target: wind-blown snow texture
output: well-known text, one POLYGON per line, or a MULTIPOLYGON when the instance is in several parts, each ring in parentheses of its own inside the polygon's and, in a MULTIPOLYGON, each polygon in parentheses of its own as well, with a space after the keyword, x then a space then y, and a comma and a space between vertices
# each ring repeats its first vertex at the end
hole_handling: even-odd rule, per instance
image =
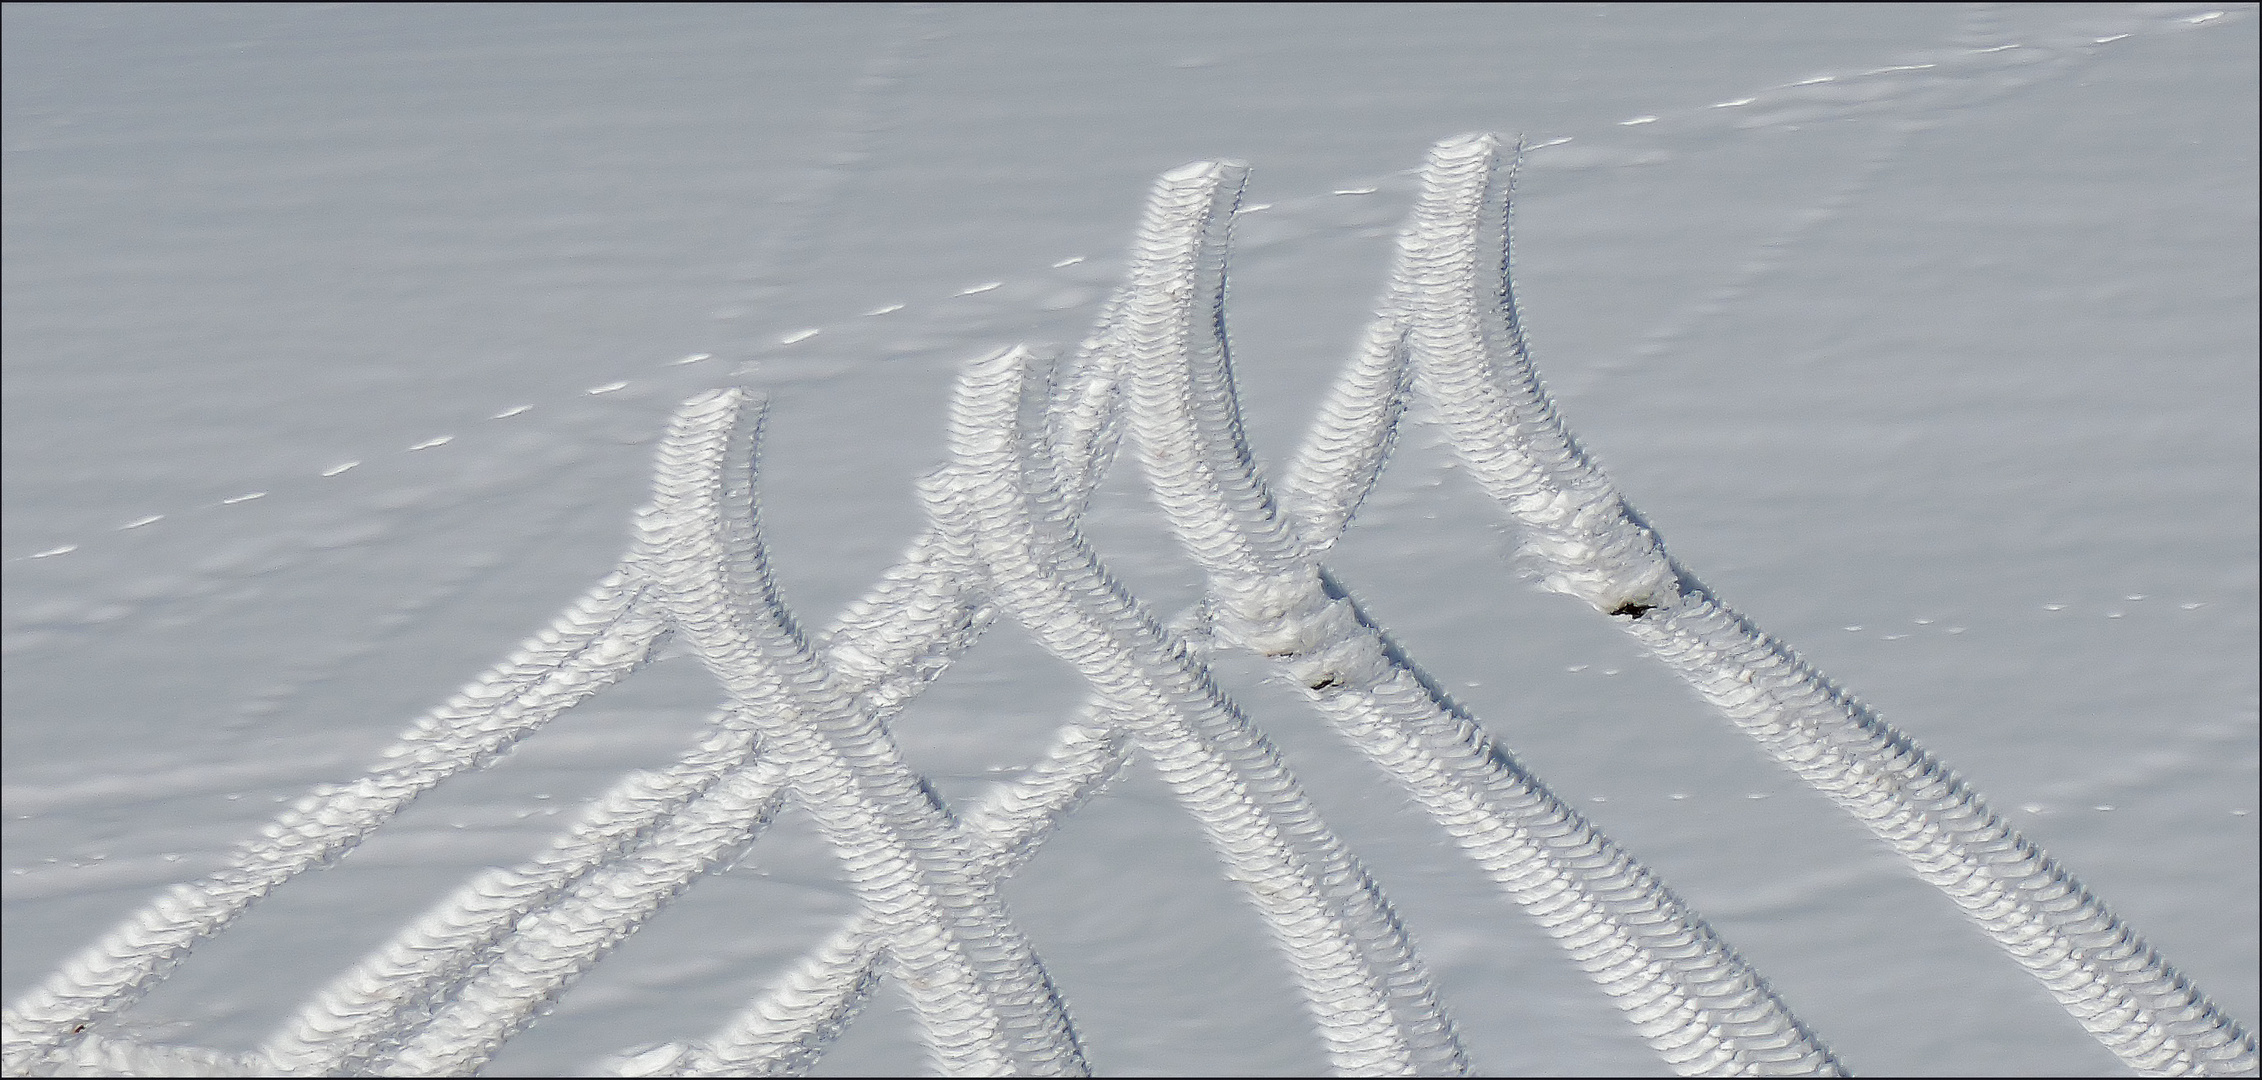
MULTIPOLYGON (((1452 129, 1524 130, 1538 144, 1521 194, 1520 299, 1560 405, 1683 559, 1984 789, 2240 1017, 2254 1009, 2253 19, 2170 14, 2026 9, 1701 16, 1469 12, 839 14, 246 12, 241 15, 8 9, 6 550, 7 566, 8 997, 316 782, 348 779, 391 732, 538 624, 617 556, 646 462, 663 411, 747 356, 775 393, 766 522, 782 590, 802 612, 838 611, 921 526, 908 478, 942 455, 942 389, 955 363, 1003 342, 1080 334, 1148 175, 1197 155, 1259 161, 1235 273, 1237 364, 1258 456, 1286 450, 1369 309, 1421 144, 1452 129)), ((1486 502, 1418 433, 1329 560, 1389 627, 1568 796, 1665 873, 1859 1070, 2096 1070, 2112 1061, 1892 858, 1762 760, 1586 610, 1516 586, 1486 502)), ((1320 1064, 1283 970, 1151 774, 1136 771, 1077 818, 1005 891, 1106 1068, 1306 1069, 1320 1064)), ((445 788, 337 869, 293 883, 134 1013, 150 1036, 241 1047, 478 866, 522 859, 552 830, 545 811, 666 758, 701 721, 713 683, 670 658, 465 789, 445 788)), ((1355 758, 1273 723, 1299 775, 1400 904, 1484 1069, 1657 1069, 1611 1008, 1355 758)), ((656 919, 497 1063, 552 1068, 628 1043, 701 1034, 843 919, 852 901, 804 822, 784 814, 758 853, 656 919)), ((954 798, 1034 757, 1081 683, 999 632, 897 720, 907 754, 954 798)), ((1198 582, 1130 487, 1101 490, 1085 527, 1138 594, 1166 607, 1198 582)), ((915 1053, 876 1009, 826 1064, 902 1068, 915 1053)), ((1300 716, 1290 698, 1249 687, 1254 709, 1300 716)))

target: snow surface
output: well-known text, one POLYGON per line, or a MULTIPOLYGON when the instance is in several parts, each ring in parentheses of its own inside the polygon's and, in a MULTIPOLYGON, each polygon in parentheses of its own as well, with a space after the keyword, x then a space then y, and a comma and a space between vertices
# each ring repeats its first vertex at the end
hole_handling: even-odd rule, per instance
MULTIPOLYGON (((940 457, 944 394, 958 362, 1011 341, 1075 341, 1113 277, 1150 178, 1190 160, 1233 156, 1256 166, 1233 279, 1235 354, 1254 441, 1274 461, 1289 448, 1373 303, 1424 146, 1461 130, 1520 132, 1536 144, 1519 189, 1518 284, 1539 359, 1568 421, 1685 562, 1727 599, 1951 763, 2244 1022, 2257 1019, 2257 22, 2252 8, 1252 8, 6 7, 5 11, 5 997, 12 999, 166 883, 191 878, 311 783, 352 778, 395 729, 506 652, 618 558, 665 413, 695 391, 740 378, 774 392, 763 495, 778 574, 802 617, 820 625, 869 583, 921 526, 911 477, 940 457)), ((1523 758, 1704 911, 1856 1071, 2088 1074, 2118 1068, 2040 989, 1855 824, 1780 772, 1584 604, 1538 592, 1510 562, 1498 513, 1417 430, 1330 564, 1386 626, 1523 758)), ((1278 960, 1184 815, 1137 769, 1070 824, 1007 888, 1103 1072, 1298 1072, 1321 1063, 1278 960)), ((579 799, 678 748, 719 692, 681 657, 582 707, 493 771, 443 787, 336 869, 292 882, 128 1015, 143 1037, 243 1049, 337 971, 474 870, 531 853, 579 799)), ((1408 919, 1485 1072, 1661 1072, 1616 1011, 1398 794, 1250 665, 1226 675, 1408 919)), ((807 823, 789 813, 742 865, 691 890, 496 1060, 499 1074, 568 1069, 623 1046, 702 1034, 853 906, 807 823)), ((1001 627, 898 721, 907 752, 953 798, 1027 762, 1082 687, 1017 632, 1001 627)), ((1153 608, 1175 611, 1198 581, 1123 468, 1094 511, 1101 550, 1153 608)), ((824 1063, 830 1073, 913 1069, 917 1034, 887 994, 824 1063)))

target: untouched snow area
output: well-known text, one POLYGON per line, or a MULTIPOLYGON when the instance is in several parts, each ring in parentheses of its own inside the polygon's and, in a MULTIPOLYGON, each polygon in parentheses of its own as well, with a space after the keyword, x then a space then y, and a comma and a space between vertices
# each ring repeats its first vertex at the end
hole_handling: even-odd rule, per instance
MULTIPOLYGON (((666 413, 697 390, 740 381, 772 392, 764 518, 788 602, 816 626, 865 589, 922 525, 911 478, 941 457, 945 394, 958 363, 1014 341, 1074 342, 1114 278, 1150 179, 1188 160, 1235 157, 1255 165, 1232 278, 1235 357, 1254 443, 1274 463, 1291 447, 1373 305, 1425 146, 1462 130, 1524 134, 1516 276, 1538 361, 1570 425, 1697 576, 1953 766, 2241 1020, 2257 1020, 2257 22, 2252 8, 948 8, 5 7, 5 997, 11 1001, 166 884, 192 878, 312 783, 351 779, 398 728, 511 649, 618 559, 666 413)), ((1417 427, 1330 565, 1408 650, 1551 785, 1672 882, 1857 1072, 2097 1074, 2119 1064, 1881 844, 1769 762, 1603 618, 1527 582, 1496 510, 1417 427)), ((1102 1072, 1308 1073, 1322 1060, 1271 945, 1159 783, 1136 764, 1006 888, 1102 1072)), ((611 779, 672 757, 720 694, 693 659, 672 657, 577 710, 492 770, 442 787, 336 868, 295 881, 197 953, 121 1027, 153 1040, 246 1049, 315 988, 480 867, 521 859, 611 779)), ((1486 1073, 1662 1073, 1614 1008, 1399 794, 1250 664, 1220 669, 1401 909, 1486 1073)), ((823 844, 791 810, 741 864, 694 887, 496 1059, 495 1073, 566 1071, 625 1046, 701 1035, 853 909, 823 844)), ((1001 625, 894 725, 913 761, 952 799, 1027 764, 1083 686, 1015 629, 1001 625)), ((1094 541, 1151 608, 1176 611, 1199 583, 1122 465, 1094 508, 1094 541)), ((821 1071, 898 1072, 920 1064, 915 1030, 886 989, 821 1071)))

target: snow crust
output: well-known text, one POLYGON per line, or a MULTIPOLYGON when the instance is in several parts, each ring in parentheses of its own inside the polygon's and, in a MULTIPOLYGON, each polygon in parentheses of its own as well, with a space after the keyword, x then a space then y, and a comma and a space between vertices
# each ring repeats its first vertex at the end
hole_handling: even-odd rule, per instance
MULTIPOLYGON (((1362 332, 1423 145, 1456 130, 1523 131, 1533 148, 1519 187, 1518 307, 1557 402, 1656 530, 1716 588, 1957 766, 2242 1019, 2256 1017, 2255 22, 2248 10, 1922 9, 1682 15, 1609 11, 1023 12, 6 9, 6 999, 170 883, 188 879, 310 787, 355 777, 393 732, 510 648, 617 560, 665 413, 697 389, 745 379, 774 395, 764 483, 777 590, 816 618, 843 609, 919 532, 912 478, 944 457, 945 387, 960 361, 1015 341, 1074 341, 1105 296, 1149 177, 1199 156, 1255 161, 1235 262, 1235 363, 1255 455, 1285 454, 1362 332)), ((1417 427, 1327 559, 1455 695, 1716 921, 1857 1070, 2095 1073, 2114 1062, 1894 859, 1759 757, 1587 608, 1630 600, 1541 575, 1577 605, 1523 587, 1496 514, 1441 444, 1417 427)), ((1302 1071, 1322 1064, 1280 962, 1154 774, 1134 768, 1012 881, 1004 897, 1067 992, 1094 1060, 1113 1070, 1302 1071)), ((637 676, 635 698, 572 715, 473 785, 440 789, 345 861, 276 895, 134 1013, 154 1040, 243 1048, 478 867, 515 863, 628 768, 662 765, 712 704, 698 665, 670 655, 637 676)), ((1656 1057, 1429 823, 1250 668, 1235 687, 1399 905, 1486 1071, 1657 1071, 1656 1057)), ((604 1051, 702 1034, 833 930, 855 901, 811 823, 784 813, 752 856, 671 908, 505 1051, 501 1071, 569 1069, 604 1051)), ((896 722, 913 762, 953 799, 1031 762, 1083 683, 1010 634, 988 641, 896 722)), ((1096 490, 1085 529, 1134 593, 1167 608, 1201 581, 1129 486, 1096 490)), ((825 1068, 898 1071, 919 1061, 910 1024, 881 1007, 854 1027, 825 1068)))

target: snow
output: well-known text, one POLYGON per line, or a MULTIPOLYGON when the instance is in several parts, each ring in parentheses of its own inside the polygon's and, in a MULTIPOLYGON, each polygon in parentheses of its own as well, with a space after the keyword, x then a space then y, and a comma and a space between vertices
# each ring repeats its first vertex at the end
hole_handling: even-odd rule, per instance
MULTIPOLYGON (((515 646, 620 557, 666 413, 692 393, 741 377, 772 392, 764 519, 786 598, 814 626, 862 592, 924 524, 911 480, 942 457, 947 386, 959 362, 1014 342, 1076 342, 1112 283, 1151 179, 1195 159, 1254 165, 1233 268, 1234 356, 1254 446, 1276 472, 1375 303, 1425 146, 1462 130, 1523 134, 1534 147, 1518 190, 1517 288, 1539 363, 1571 428, 1697 575, 1960 771, 2242 1021, 2257 1019, 2256 21, 2250 8, 1372 8, 6 8, 5 538, 6 999, 317 783, 351 780, 399 727, 515 646)), ((1328 563, 1374 615, 1509 746, 1704 912, 1857 1072, 2100 1072, 2116 1063, 1892 854, 1768 762, 1586 605, 1535 589, 1490 503, 1418 428, 1328 563)), ((1101 1071, 1289 1072, 1320 1064, 1278 957, 1154 775, 1136 766, 1007 887, 1101 1071)), ((489 773, 444 787, 335 869, 292 882, 128 1016, 147 1037, 239 1049, 472 871, 533 851, 579 799, 679 748, 720 691, 684 657, 580 708, 489 773)), ((1230 684, 1406 916, 1483 1071, 1660 1072, 1615 1010, 1393 789, 1253 666, 1226 667, 1230 684)), ((497 1059, 496 1072, 566 1069, 626 1046, 700 1034, 833 928, 853 906, 816 834, 790 810, 740 866, 691 890, 497 1059)), ((897 722, 908 754, 954 800, 1029 763, 1083 686, 1018 633, 1000 629, 897 722)), ((1110 565, 1158 612, 1191 600, 1198 577, 1120 467, 1089 524, 1110 565)), ((920 1059, 897 998, 885 996, 824 1063, 828 1072, 903 1070, 920 1059)))

